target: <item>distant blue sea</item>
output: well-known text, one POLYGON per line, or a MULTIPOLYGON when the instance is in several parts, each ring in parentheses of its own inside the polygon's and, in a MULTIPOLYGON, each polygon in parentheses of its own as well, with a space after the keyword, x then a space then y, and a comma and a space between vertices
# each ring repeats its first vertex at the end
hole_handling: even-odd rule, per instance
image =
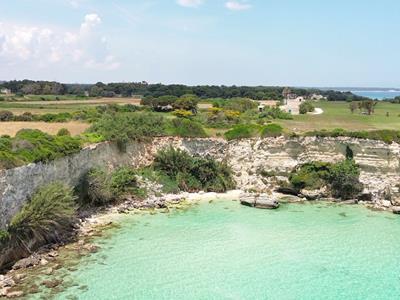
POLYGON ((397 96, 400 96, 400 91, 396 90, 384 91, 368 91, 357 90, 353 91, 350 91, 354 94, 361 96, 367 97, 372 99, 376 99, 380 100, 389 98, 393 98, 397 96))

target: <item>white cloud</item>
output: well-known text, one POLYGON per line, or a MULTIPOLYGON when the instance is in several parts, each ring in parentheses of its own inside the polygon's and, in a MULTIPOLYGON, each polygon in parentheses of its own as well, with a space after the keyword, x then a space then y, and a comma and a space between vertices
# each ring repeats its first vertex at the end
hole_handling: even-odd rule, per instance
POLYGON ((201 5, 205 1, 201 0, 177 0, 177 3, 182 6, 187 7, 197 7, 201 5))
POLYGON ((253 7, 251 6, 253 5, 243 2, 242 2, 231 0, 233 1, 227 1, 224 6, 230 10, 237 11, 247 10, 253 7))
POLYGON ((87 14, 78 30, 72 31, 60 30, 56 28, 52 28, 36 26, 27 26, 16 24, 4 23, 0 23, 0 62, 8 65, 25 64, 31 64, 35 66, 43 67, 56 64, 64 65, 77 64, 86 66, 87 68, 104 69, 108 70, 118 68, 119 64, 115 57, 109 53, 105 37, 101 35, 98 28, 101 23, 101 18, 96 14, 87 14))

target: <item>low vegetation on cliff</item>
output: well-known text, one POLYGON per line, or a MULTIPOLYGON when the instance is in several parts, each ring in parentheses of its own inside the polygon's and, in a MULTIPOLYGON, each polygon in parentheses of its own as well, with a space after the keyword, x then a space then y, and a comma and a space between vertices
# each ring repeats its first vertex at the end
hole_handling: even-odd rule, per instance
POLYGON ((7 230, 2 232, 0 240, 0 269, 10 262, 29 255, 39 247, 49 243, 58 242, 71 232, 74 223, 76 212, 76 199, 73 193, 73 189, 61 183, 54 183, 41 188, 35 193, 30 201, 23 207, 21 211, 14 216, 7 230))
POLYGON ((394 130, 384 130, 362 131, 349 131, 339 128, 330 131, 324 130, 319 130, 308 132, 307 131, 306 136, 329 137, 350 137, 363 139, 378 140, 383 141, 386 143, 390 143, 395 142, 400 143, 400 131, 394 130))
POLYGON ((299 194, 303 189, 310 190, 317 190, 327 186, 331 192, 331 196, 345 200, 355 198, 362 190, 362 185, 359 180, 360 170, 356 163, 351 159, 346 159, 346 160, 336 163, 315 162, 304 164, 290 174, 289 181, 292 188, 299 194))
POLYGON ((84 205, 99 206, 109 204, 121 200, 124 195, 144 196, 145 192, 139 185, 137 179, 137 174, 134 169, 127 167, 122 167, 112 171, 102 168, 93 169, 86 175, 86 181, 87 195, 84 200, 84 205))
POLYGON ((7 169, 33 162, 39 162, 48 161, 71 154, 79 152, 81 149, 81 139, 69 136, 66 132, 61 132, 61 134, 54 136, 44 133, 38 130, 24 129, 19 131, 15 137, 4 136, 0 137, 0 169, 7 169))
POLYGON ((224 192, 235 187, 231 169, 225 163, 219 162, 211 158, 204 158, 191 155, 185 151, 178 149, 168 148, 158 152, 150 171, 142 172, 150 179, 159 179, 161 184, 166 184, 168 189, 178 191, 196 192, 201 190, 209 192, 224 192))

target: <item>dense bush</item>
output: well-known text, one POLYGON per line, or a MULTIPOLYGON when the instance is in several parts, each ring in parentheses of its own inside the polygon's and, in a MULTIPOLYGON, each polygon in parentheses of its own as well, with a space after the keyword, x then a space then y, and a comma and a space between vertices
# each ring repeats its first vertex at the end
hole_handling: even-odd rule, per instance
POLYGON ((343 199, 351 199, 362 191, 363 187, 359 180, 360 171, 358 167, 353 160, 348 159, 346 160, 332 165, 330 169, 329 179, 329 183, 331 184, 333 195, 335 197, 343 199))
POLYGON ((345 200, 353 198, 357 196, 361 192, 363 187, 359 180, 360 173, 359 168, 352 159, 347 159, 345 160, 334 164, 319 162, 308 163, 303 165, 289 176, 289 180, 293 188, 299 191, 302 189, 318 189, 324 186, 329 186, 333 196, 345 200))
POLYGON ((60 183, 53 183, 38 190, 27 204, 25 204, 21 211, 14 216, 6 233, 3 232, 3 251, 0 256, 0 268, 7 262, 29 255, 38 247, 53 242, 57 242, 62 240, 64 236, 70 232, 74 223, 75 215, 75 199, 72 188, 60 183))
POLYGON ((136 173, 133 169, 126 167, 122 167, 112 172, 102 168, 93 169, 88 173, 86 178, 87 188, 87 193, 86 204, 98 206, 104 205, 121 199, 122 196, 128 193, 132 195, 137 195, 139 190, 136 173))
POLYGON ((260 126, 252 124, 241 124, 235 126, 231 129, 227 131, 224 135, 227 140, 250 138, 254 137, 258 135, 260 131, 260 126))
POLYGON ((264 126, 262 130, 261 131, 261 137, 277 137, 282 135, 283 133, 283 129, 280 125, 276 124, 269 124, 265 126, 264 126))
POLYGON ((57 132, 57 136, 71 136, 71 134, 68 129, 64 128, 62 128, 57 132))
POLYGON ((52 136, 38 130, 24 129, 18 132, 14 138, 6 137, 0 137, 0 168, 12 168, 27 163, 33 162, 48 161, 81 151, 81 140, 67 135, 57 136, 52 136))
POLYGON ((194 113, 198 112, 197 111, 197 105, 199 100, 198 100, 197 96, 189 94, 182 96, 172 103, 173 108, 176 110, 183 110, 190 111, 194 113))
POLYGON ((108 171, 104 169, 94 169, 89 171, 86 181, 87 187, 87 198, 85 202, 91 206, 98 206, 110 203, 116 200, 116 197, 113 192, 111 188, 111 177, 108 171))
POLYGON ((208 127, 221 128, 231 127, 231 126, 239 123, 241 114, 240 111, 226 109, 215 107, 208 109, 206 120, 205 123, 206 123, 208 127))
POLYGON ((173 148, 169 148, 158 152, 155 158, 153 166, 154 170, 158 171, 165 174, 173 180, 181 190, 192 192, 203 190, 210 192, 224 192, 227 190, 234 188, 235 185, 232 177, 230 168, 226 164, 218 162, 210 158, 193 157, 185 151, 173 148))
POLYGON ((325 185, 326 181, 329 179, 330 173, 331 164, 327 163, 319 162, 313 162, 311 163, 307 163, 303 165, 293 173, 289 176, 289 180, 293 187, 298 190, 305 189, 303 188, 310 189, 318 189, 325 185))
POLYGON ((301 102, 299 109, 300 114, 307 114, 308 112, 312 112, 316 109, 315 108, 312 102, 310 101, 306 101, 302 103, 301 102))
POLYGON ((259 118, 279 119, 288 120, 292 120, 293 118, 293 117, 290 113, 283 111, 278 107, 266 107, 263 112, 259 115, 259 118))
POLYGON ((184 137, 207 137, 207 135, 202 125, 199 123, 195 121, 188 119, 183 119, 177 118, 171 120, 171 124, 168 132, 170 135, 184 137))
POLYGON ((4 111, 0 111, 0 121, 11 121, 13 120, 14 114, 10 111, 2 110, 4 111))
POLYGON ((70 113, 64 112, 66 113, 60 113, 56 114, 50 113, 45 114, 36 116, 35 119, 39 121, 50 122, 50 123, 55 122, 66 122, 72 119, 72 115, 70 113))
POLYGON ((248 110, 256 109, 258 105, 258 103, 257 102, 250 99, 244 98, 233 98, 229 99, 210 99, 210 100, 214 107, 218 108, 222 108, 226 110, 238 111, 242 113, 248 110))
POLYGON ((141 105, 147 106, 151 107, 154 111, 161 111, 159 112, 166 111, 171 111, 173 108, 173 104, 177 101, 178 97, 170 95, 162 95, 164 96, 156 97, 150 96, 144 97, 141 101, 141 105))
POLYGON ((165 119, 162 116, 151 113, 139 113, 121 113, 113 115, 107 114, 97 121, 89 128, 88 132, 98 134, 102 136, 107 140, 117 142, 121 149, 123 149, 129 140, 145 140, 152 137, 165 135, 166 123, 165 119))

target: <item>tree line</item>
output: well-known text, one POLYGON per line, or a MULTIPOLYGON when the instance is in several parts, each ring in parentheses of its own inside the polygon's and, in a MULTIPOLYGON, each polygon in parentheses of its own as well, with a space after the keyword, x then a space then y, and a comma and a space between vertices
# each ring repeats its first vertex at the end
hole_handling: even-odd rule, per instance
MULTIPOLYGON (((53 81, 13 80, 0 83, 0 88, 5 88, 10 89, 12 93, 19 95, 69 95, 99 97, 118 97, 145 96, 159 97, 168 95, 178 97, 189 94, 193 94, 200 98, 222 98, 227 99, 239 97, 248 98, 256 100, 282 100, 284 87, 272 86, 225 86, 207 85, 189 86, 178 84, 165 85, 160 83, 154 84, 150 84, 146 82, 133 82, 105 83, 99 82, 95 84, 66 84, 53 81)), ((330 101, 356 101, 365 100, 366 98, 355 95, 350 92, 345 92, 330 90, 322 90, 311 88, 291 88, 291 92, 299 96, 307 97, 316 94, 324 96, 330 101)))

